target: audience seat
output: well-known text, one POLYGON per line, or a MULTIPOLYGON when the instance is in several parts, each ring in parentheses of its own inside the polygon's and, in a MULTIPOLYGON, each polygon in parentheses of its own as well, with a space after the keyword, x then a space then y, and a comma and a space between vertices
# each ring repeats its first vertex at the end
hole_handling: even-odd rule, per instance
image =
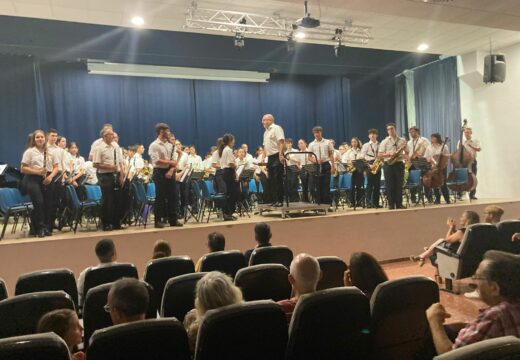
POLYGON ((303 295, 298 302, 294 311, 289 328, 289 336, 286 360, 307 359, 367 359, 369 352, 370 328, 370 308, 368 298, 358 289, 354 287, 344 287, 324 290, 309 294, 303 295))
POLYGON ((161 317, 174 317, 182 322, 187 312, 194 308, 195 291, 197 282, 207 273, 202 273, 198 273, 186 274, 169 279, 165 285, 160 312, 161 317))
POLYGON ((63 290, 70 295, 74 303, 76 310, 78 306, 78 295, 75 277, 72 271, 68 269, 54 269, 50 270, 46 270, 28 273, 20 276, 17 281, 15 289, 15 295, 19 295, 34 292, 63 290))
POLYGON ((147 264, 144 275, 144 281, 151 285, 154 290, 154 296, 152 302, 157 312, 160 308, 161 302, 166 282, 171 278, 181 275, 194 272, 194 265, 192 260, 187 256, 176 256, 172 257, 169 257, 152 260, 147 264))
POLYGON ((272 263, 281 264, 290 269, 290 265, 293 259, 293 254, 292 250, 285 246, 268 246, 268 247, 255 248, 250 257, 249 265, 255 265, 272 263))
POLYGON ((514 233, 520 233, 520 220, 505 220, 498 223, 497 227, 501 241, 502 243, 506 244, 504 251, 513 252, 511 253, 520 254, 520 241, 516 241, 514 242, 511 240, 514 233))
POLYGON ((125 277, 134 278, 138 279, 138 273, 136 268, 133 264, 123 263, 115 263, 113 264, 93 267, 88 270, 85 274, 84 287, 82 297, 84 300, 86 297, 86 295, 90 289, 99 285, 108 283, 113 282, 120 279, 125 277))
POLYGON ((513 336, 506 336, 504 337, 494 338, 485 340, 453 350, 440 356, 436 356, 433 360, 507 360, 520 359, 520 339, 513 336))
POLYGON ((371 298, 371 308, 374 358, 391 360, 412 359, 414 354, 432 346, 430 330, 425 313, 426 309, 434 303, 439 302, 439 290, 437 284, 429 278, 422 276, 412 276, 384 282, 377 286, 371 298))
POLYGON ((315 258, 318 260, 322 273, 322 277, 317 286, 317 290, 320 290, 344 286, 344 273, 347 269, 347 265, 341 258, 334 256, 323 256, 315 258))
POLYGON ((54 333, 46 333, 42 334, 38 334, 12 337, 4 339, 0 339, 0 359, 11 360, 69 360, 70 358, 69 351, 64 340, 54 333))
POLYGON ((202 258, 201 263, 200 271, 202 272, 219 271, 229 275, 232 278, 234 278, 238 270, 246 266, 244 257, 242 253, 237 250, 233 250, 229 251, 219 251, 207 254, 202 258))
POLYGON ((0 301, 8 298, 8 294, 7 287, 4 280, 1 277, 0 280, 0 301))
POLYGON ((113 326, 97 331, 92 335, 87 353, 88 360, 142 360, 146 359, 161 360, 190 360, 190 353, 186 331, 180 322, 175 319, 151 319, 113 326))
POLYGON ((486 251, 500 248, 499 238, 500 238, 496 225, 483 223, 470 225, 466 230, 462 241, 456 253, 451 252, 441 246, 436 247, 437 255, 437 262, 439 274, 445 281, 447 291, 453 291, 452 281, 469 277, 474 274, 486 251))
POLYGON ((281 308, 275 302, 262 300, 231 305, 208 311, 201 322, 198 334, 195 355, 196 360, 222 359, 231 360, 241 360, 245 359, 252 360, 280 360, 284 359, 287 337, 287 320, 281 308))
POLYGON ((38 322, 43 315, 50 311, 65 308, 74 310, 74 304, 70 296, 63 291, 44 291, 46 292, 30 293, 9 298, 0 302, 0 338, 32 334, 36 332, 38 322))
POLYGON ((288 280, 289 271, 285 266, 278 264, 262 264, 247 267, 239 270, 236 275, 234 281, 235 285, 241 289, 245 301, 262 300, 266 300, 270 299, 276 301, 287 299, 291 296, 292 287, 288 280))

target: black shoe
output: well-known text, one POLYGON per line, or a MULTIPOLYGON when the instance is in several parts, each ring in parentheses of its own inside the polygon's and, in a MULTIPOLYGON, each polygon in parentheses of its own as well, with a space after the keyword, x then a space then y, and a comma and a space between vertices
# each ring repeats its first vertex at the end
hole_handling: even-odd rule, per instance
POLYGON ((155 224, 155 228, 162 228, 166 227, 166 224, 161 222, 156 222, 155 224))
POLYGON ((470 196, 470 199, 473 200, 477 200, 477 197, 475 196, 470 196))
POLYGON ((44 229, 42 229, 37 232, 37 237, 42 238, 46 236, 46 230, 44 229))
POLYGON ((283 205, 283 203, 282 202, 279 202, 275 203, 271 206, 278 207, 282 207, 283 205))
POLYGON ((120 225, 116 225, 112 226, 112 229, 115 230, 123 230, 126 228, 124 227, 119 224, 120 225))
POLYGON ((393 206, 389 206, 388 209, 391 210, 395 209, 395 207, 393 206))
POLYGON ((102 230, 105 231, 112 231, 113 227, 112 229, 112 225, 103 225, 102 230))
POLYGON ((223 217, 225 222, 226 221, 233 221, 237 220, 237 218, 231 215, 225 215, 223 217))
POLYGON ((396 209, 405 209, 407 208, 402 205, 398 205, 397 207, 396 205, 396 209))
POLYGON ((173 222, 170 222, 169 225, 173 227, 181 227, 184 225, 181 222, 177 221, 173 222))
POLYGON ((440 200, 435 200, 434 204, 439 205, 440 204, 440 200))
POLYGON ((52 230, 44 229, 43 230, 45 234, 45 236, 52 236, 52 230))

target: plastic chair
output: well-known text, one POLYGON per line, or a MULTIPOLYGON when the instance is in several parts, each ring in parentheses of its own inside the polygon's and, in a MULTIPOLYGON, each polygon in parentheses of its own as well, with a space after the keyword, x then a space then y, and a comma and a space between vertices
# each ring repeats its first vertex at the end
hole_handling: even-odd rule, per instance
POLYGON ((13 234, 16 230, 20 216, 23 218, 23 224, 22 226, 26 223, 32 209, 32 204, 24 201, 22 196, 18 189, 10 188, 0 188, 0 210, 3 215, 3 226, 2 231, 0 236, 0 240, 3 239, 10 217, 13 217, 14 223, 12 230, 13 234))
POLYGON ((96 228, 98 228, 95 211, 99 210, 99 203, 94 200, 80 201, 74 188, 71 184, 66 186, 66 191, 70 201, 69 205, 72 216, 72 222, 71 226, 75 234, 76 233, 78 225, 82 220, 83 215, 88 214, 89 218, 93 219, 96 225, 96 228))

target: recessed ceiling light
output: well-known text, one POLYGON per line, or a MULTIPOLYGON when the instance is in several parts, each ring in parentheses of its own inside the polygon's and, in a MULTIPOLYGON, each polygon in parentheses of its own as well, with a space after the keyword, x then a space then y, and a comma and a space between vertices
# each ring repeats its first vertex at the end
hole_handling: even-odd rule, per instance
POLYGON ((299 31, 295 33, 295 37, 299 39, 302 39, 306 37, 306 34, 304 32, 300 31, 299 31))
POLYGON ((145 23, 143 18, 139 16, 133 16, 131 20, 132 24, 136 25, 137 26, 141 26, 145 23))
POLYGON ((428 48, 429 50, 429 45, 425 43, 421 43, 423 44, 420 44, 417 48, 418 51, 422 52, 427 50, 428 48))

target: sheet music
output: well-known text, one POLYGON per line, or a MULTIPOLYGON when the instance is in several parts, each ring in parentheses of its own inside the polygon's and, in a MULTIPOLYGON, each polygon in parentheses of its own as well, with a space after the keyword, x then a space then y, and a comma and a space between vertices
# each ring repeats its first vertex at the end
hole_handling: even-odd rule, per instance
POLYGON ((236 174, 239 178, 241 174, 245 168, 245 164, 241 164, 243 165, 239 165, 236 171, 236 174))
POLYGON ((0 175, 4 175, 3 174, 5 171, 8 165, 6 164, 2 165, 0 165, 0 175))
POLYGON ((187 176, 191 175, 192 169, 192 164, 190 164, 189 169, 183 173, 182 178, 181 176, 180 182, 184 182, 187 176))

